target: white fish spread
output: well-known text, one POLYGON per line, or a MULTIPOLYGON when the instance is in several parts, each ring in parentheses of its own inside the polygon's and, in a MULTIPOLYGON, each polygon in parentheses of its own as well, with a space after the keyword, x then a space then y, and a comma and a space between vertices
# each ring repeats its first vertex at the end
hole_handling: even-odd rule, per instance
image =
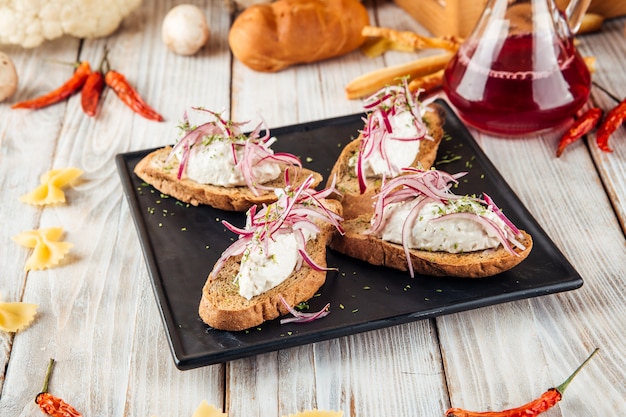
MULTIPOLYGON (((283 233, 274 235, 269 241, 267 252, 263 251, 262 244, 254 243, 248 246, 244 253, 236 279, 239 284, 239 294, 249 300, 255 296, 261 294, 282 283, 294 270, 298 262, 299 257, 297 241, 294 233, 283 233)), ((305 231, 305 238, 309 239, 315 236, 309 235, 305 231)))
MULTIPOLYGON (((246 185, 245 181, 240 169, 236 168, 233 156, 232 143, 227 140, 214 140, 207 143, 198 144, 191 147, 189 156, 186 164, 186 168, 185 172, 188 178, 198 183, 229 187, 246 185)), ((276 179, 281 173, 281 169, 279 165, 275 163, 256 164, 253 168, 253 175, 257 183, 260 184, 276 179)), ((238 161, 243 156, 243 148, 238 146, 237 152, 238 161)), ((182 150, 177 156, 180 160, 182 154, 182 150)))
MULTIPOLYGON (((434 222, 432 220, 446 214, 460 212, 479 213, 502 228, 506 226, 497 214, 468 198, 464 197, 457 200, 452 200, 446 205, 436 202, 427 203, 421 210, 412 227, 408 247, 414 249, 455 253, 478 251, 491 248, 495 248, 500 245, 500 241, 496 235, 488 233, 480 223, 466 218, 452 217, 434 222)), ((389 204, 384 210, 384 225, 380 233, 381 239, 402 245, 402 230, 404 222, 412 208, 417 204, 416 200, 410 202, 389 204)))
MULTIPOLYGON (((363 169, 367 177, 380 177, 384 176, 387 178, 396 177, 398 169, 411 166, 418 154, 420 147, 421 140, 397 140, 400 139, 415 138, 418 134, 418 130, 414 123, 414 117, 410 112, 406 111, 397 114, 389 118, 392 129, 392 135, 393 139, 387 139, 384 146, 387 159, 396 167, 395 171, 391 169, 388 161, 383 158, 382 154, 378 151, 374 152, 367 158, 363 162, 363 169)), ((348 163, 356 169, 356 156, 348 163)))

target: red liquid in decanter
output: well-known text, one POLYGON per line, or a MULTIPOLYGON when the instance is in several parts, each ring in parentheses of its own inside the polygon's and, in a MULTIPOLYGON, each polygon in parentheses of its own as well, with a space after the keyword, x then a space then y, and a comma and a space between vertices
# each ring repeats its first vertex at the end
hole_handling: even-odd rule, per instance
POLYGON ((484 51, 480 48, 484 43, 463 45, 447 67, 444 79, 444 88, 450 101, 456 108, 461 118, 471 126, 489 133, 506 136, 518 136, 550 129, 568 120, 587 102, 590 91, 590 75, 585 63, 575 49, 572 40, 543 42, 534 34, 522 34, 506 37, 496 53, 492 44, 489 51, 484 51))

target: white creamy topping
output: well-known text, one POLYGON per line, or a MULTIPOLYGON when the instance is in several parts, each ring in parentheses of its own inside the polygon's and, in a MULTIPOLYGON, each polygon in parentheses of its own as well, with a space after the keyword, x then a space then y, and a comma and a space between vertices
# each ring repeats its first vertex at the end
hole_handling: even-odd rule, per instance
MULTIPOLYGON (((202 184, 208 184, 227 187, 246 185, 245 181, 240 169, 236 168, 233 157, 231 142, 227 140, 213 140, 206 144, 204 143, 195 145, 191 148, 185 170, 185 173, 189 179, 202 184)), ((281 172, 280 165, 273 163, 264 163, 253 166, 253 175, 257 184, 261 184, 273 180, 279 176, 281 172)), ((243 147, 237 147, 237 154, 239 161, 243 154, 243 147)), ((177 155, 180 161, 182 154, 182 148, 177 155)))
MULTIPOLYGON (((452 200, 446 205, 437 202, 427 203, 420 212, 412 227, 409 248, 414 249, 455 253, 477 251, 497 247, 500 243, 498 237, 488 233, 480 223, 469 219, 454 217, 433 222, 431 220, 446 214, 458 212, 477 212, 495 223, 501 228, 505 227, 504 222, 493 212, 466 197, 458 200, 452 200)), ((410 211, 416 204, 417 200, 404 203, 392 203, 385 207, 385 217, 384 226, 381 232, 381 239, 402 245, 402 227, 410 211)))
MULTIPOLYGON (((364 160, 363 167, 366 177, 382 177, 383 175, 388 178, 395 177, 399 169, 411 166, 415 160, 419 151, 421 140, 398 140, 393 138, 414 138, 418 135, 418 130, 415 125, 413 116, 410 112, 404 111, 388 118, 392 128, 391 138, 385 140, 385 150, 387 158, 395 166, 396 171, 391 170, 389 166, 389 162, 383 158, 380 152, 376 151, 371 154, 368 158, 364 160)), ((350 165, 356 167, 356 158, 350 161, 350 165)))
MULTIPOLYGON (((282 283, 294 270, 297 264, 299 257, 297 241, 294 233, 275 234, 269 241, 267 253, 263 251, 262 243, 256 242, 248 246, 244 253, 236 279, 239 284, 239 294, 249 300, 255 296, 261 294, 282 283)), ((305 232, 305 238, 309 239, 313 236, 305 232)))

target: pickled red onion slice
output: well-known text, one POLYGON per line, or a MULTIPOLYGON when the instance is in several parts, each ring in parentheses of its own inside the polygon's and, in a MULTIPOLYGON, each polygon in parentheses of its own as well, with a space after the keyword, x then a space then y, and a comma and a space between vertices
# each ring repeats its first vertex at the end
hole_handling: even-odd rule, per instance
POLYGON ((281 302, 293 317, 280 319, 280 324, 293 323, 308 323, 323 317, 327 316, 330 312, 330 303, 327 303, 319 312, 305 313, 297 310, 289 305, 284 298, 285 297, 280 296, 280 300, 281 302))
POLYGON ((331 270, 335 268, 327 268, 316 264, 306 251, 306 242, 304 232, 318 233, 320 229, 315 220, 331 223, 340 233, 344 233, 340 224, 342 217, 327 208, 322 204, 321 200, 339 192, 335 188, 335 182, 328 188, 318 191, 311 188, 314 183, 314 177, 310 176, 297 188, 292 191, 289 187, 281 192, 277 201, 258 209, 254 206, 248 211, 245 228, 239 228, 226 221, 222 222, 227 229, 239 235, 239 239, 224 251, 216 263, 213 273, 217 275, 228 258, 243 254, 249 245, 260 245, 267 254, 269 242, 276 234, 285 233, 296 233, 297 248, 300 256, 297 267, 301 267, 303 261, 315 270, 331 270))
POLYGON ((365 100, 364 108, 369 112, 364 122, 364 128, 361 132, 361 142, 357 158, 357 174, 360 192, 364 193, 367 187, 366 173, 362 165, 377 152, 386 163, 388 170, 394 177, 400 174, 402 167, 396 166, 386 153, 386 145, 389 140, 411 141, 427 139, 432 141, 433 137, 428 136, 428 130, 423 120, 424 113, 428 111, 425 103, 421 103, 418 99, 419 91, 414 94, 410 92, 406 77, 401 85, 387 86, 365 100), (406 111, 410 112, 417 132, 414 137, 402 138, 395 136, 389 118, 406 111))
MULTIPOLYGON (((377 195, 374 213, 371 220, 370 229, 365 233, 372 234, 379 233, 385 225, 384 210, 389 204, 416 201, 418 202, 411 210, 404 221, 402 229, 402 245, 407 260, 410 276, 415 277, 410 257, 410 235, 414 222, 424 205, 430 202, 438 202, 445 205, 452 200, 456 200, 463 197, 452 193, 449 189, 466 173, 450 174, 443 171, 433 170, 426 171, 413 168, 403 169, 404 174, 384 183, 377 195)), ((485 209, 494 213, 504 222, 504 227, 479 213, 457 212, 444 214, 429 221, 435 222, 454 217, 467 219, 479 223, 485 231, 490 232, 497 237, 501 245, 512 255, 519 256, 513 247, 524 250, 525 246, 515 238, 522 236, 520 231, 502 212, 488 195, 484 194, 484 200, 472 197, 472 200, 486 207, 485 209)))
POLYGON ((483 198, 487 204, 491 209, 512 231, 516 236, 520 237, 521 233, 519 229, 504 215, 502 211, 491 198, 485 193, 483 193, 483 198))
POLYGON ((233 163, 241 172, 247 187, 257 196, 260 190, 268 190, 272 188, 262 186, 256 179, 254 168, 264 164, 278 164, 302 168, 300 160, 296 156, 285 152, 275 153, 270 148, 276 139, 271 137, 269 130, 265 126, 264 122, 259 123, 247 137, 243 134, 241 128, 248 122, 235 122, 223 118, 220 113, 197 107, 194 110, 208 113, 213 116, 213 120, 195 127, 190 126, 188 115, 184 112, 182 128, 185 134, 174 146, 167 160, 182 150, 182 155, 177 175, 177 179, 181 179, 193 147, 202 143, 203 139, 207 137, 218 137, 224 140, 229 140, 231 144, 233 163), (243 150, 240 158, 238 151, 243 150), (264 129, 265 135, 260 134, 264 129))

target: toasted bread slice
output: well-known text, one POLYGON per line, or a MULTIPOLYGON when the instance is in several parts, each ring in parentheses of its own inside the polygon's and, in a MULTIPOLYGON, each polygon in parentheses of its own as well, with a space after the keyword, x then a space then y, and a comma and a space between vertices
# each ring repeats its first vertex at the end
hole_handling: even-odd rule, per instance
MULTIPOLYGON (((204 322, 215 329, 234 331, 245 330, 288 313, 282 302, 281 297, 292 307, 311 299, 325 282, 327 272, 323 270, 319 271, 312 268, 305 262, 299 270, 294 270, 288 278, 275 287, 249 300, 239 294, 239 289, 234 279, 238 273, 242 256, 236 256, 228 259, 216 276, 211 272, 203 288, 199 309, 199 315, 204 322)), ((321 228, 315 239, 308 240, 306 247, 306 251, 317 265, 326 267, 326 249, 335 229, 328 223, 319 224, 321 228)), ((335 200, 326 200, 323 205, 339 214, 341 213, 341 204, 335 200)))
MULTIPOLYGON (((259 190, 259 195, 255 195, 247 186, 227 187, 203 184, 198 183, 185 177, 178 179, 177 174, 179 165, 176 160, 166 161, 172 149, 168 146, 152 152, 143 158, 136 166, 134 170, 135 174, 161 192, 177 199, 195 206, 202 205, 208 205, 221 210, 244 212, 254 205, 268 204, 276 201, 276 196, 273 190, 259 190)), ((273 188, 286 188, 284 170, 289 169, 290 186, 296 188, 311 174, 314 178, 314 188, 324 179, 321 174, 307 169, 283 165, 281 175, 274 180, 262 185, 273 188)))
MULTIPOLYGON (((453 254, 453 253, 418 250, 411 250, 410 255, 413 268, 416 274, 435 276, 449 276, 469 278, 477 278, 495 275, 513 268, 527 258, 533 246, 532 238, 527 232, 521 231, 524 237, 518 240, 524 245, 525 250, 514 249, 518 256, 512 254, 501 246, 495 249, 453 254)), ((370 215, 363 215, 342 223, 345 232, 343 236, 336 234, 330 244, 331 248, 346 255, 359 259, 374 265, 384 266, 404 271, 408 270, 407 259, 402 245, 388 242, 378 238, 372 234, 363 234, 370 226, 370 215)))
MULTIPOLYGON (((381 187, 381 180, 368 179, 367 190, 361 195, 359 188, 359 182, 354 169, 349 164, 350 160, 359 150, 362 135, 358 137, 345 146, 337 160, 327 180, 329 186, 336 175, 336 187, 342 193, 343 215, 346 220, 357 217, 362 214, 368 214, 373 212, 374 199, 381 187)), ((425 113, 424 120, 428 127, 429 134, 434 140, 423 139, 420 143, 420 147, 417 157, 411 166, 427 170, 431 168, 435 161, 438 148, 443 136, 444 113, 442 108, 436 104, 429 105, 434 110, 425 113)))

